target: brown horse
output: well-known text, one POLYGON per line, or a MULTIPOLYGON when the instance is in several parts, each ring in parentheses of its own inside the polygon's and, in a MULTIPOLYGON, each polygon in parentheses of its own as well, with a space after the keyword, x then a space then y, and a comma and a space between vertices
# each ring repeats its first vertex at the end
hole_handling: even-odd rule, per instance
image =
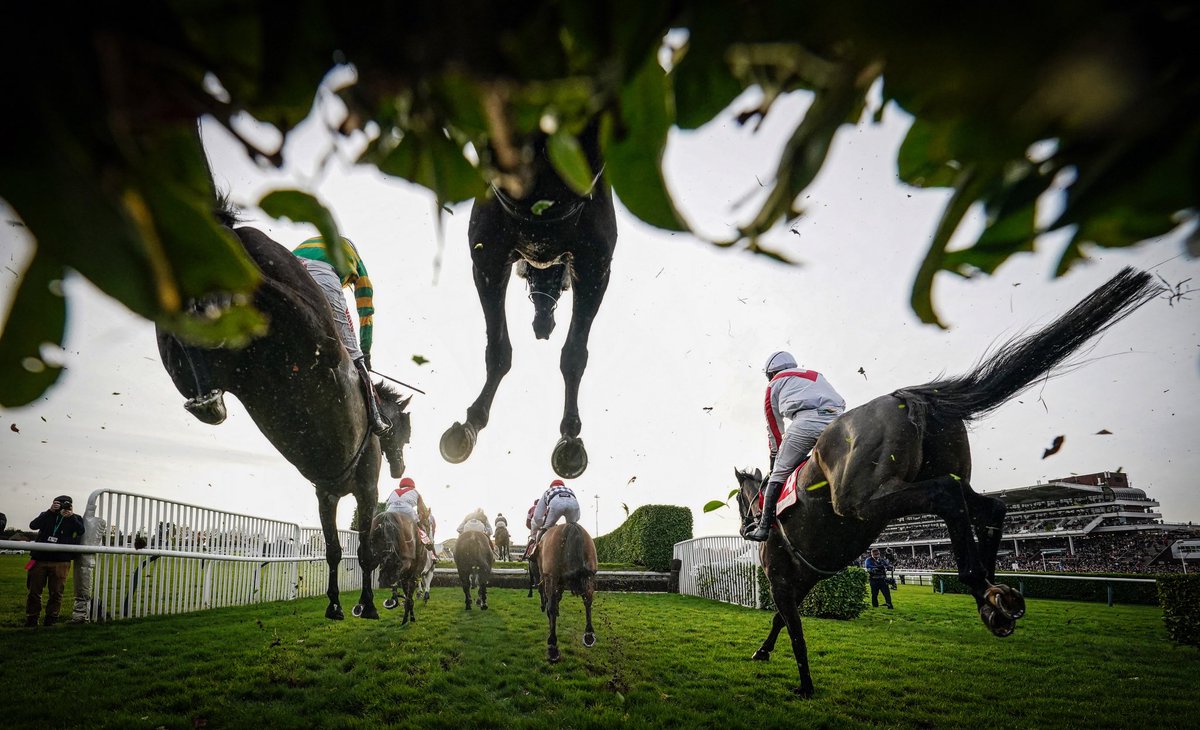
POLYGON ((481 610, 487 610, 487 585, 489 581, 494 557, 488 537, 485 532, 473 531, 465 531, 458 536, 454 549, 454 557, 465 599, 465 610, 471 610, 472 604, 471 587, 473 578, 477 581, 478 597, 475 601, 481 610))
POLYGON ((399 604, 398 597, 400 589, 404 594, 404 613, 402 625, 407 624, 410 619, 415 622, 414 597, 418 583, 428 568, 434 561, 432 555, 421 545, 416 521, 407 515, 395 512, 384 512, 375 516, 371 523, 369 538, 372 552, 378 561, 379 569, 379 587, 392 587, 392 596, 384 602, 384 608, 393 609, 399 604))
POLYGON ((495 526, 493 539, 496 550, 497 559, 508 562, 511 558, 511 537, 506 527, 502 524, 495 526))
POLYGON ((592 623, 592 607, 597 567, 596 549, 593 540, 583 527, 575 522, 551 527, 539 541, 535 558, 539 566, 542 606, 549 620, 549 630, 547 655, 550 662, 557 662, 561 658, 557 643, 557 622, 560 600, 565 589, 570 589, 573 594, 581 596, 585 607, 586 624, 583 636, 583 644, 588 647, 594 646, 596 640, 592 623))
MULTIPOLYGON (((1149 274, 1126 268, 1054 322, 1031 335, 1006 342, 967 375, 901 389, 846 412, 824 431, 797 477, 797 503, 781 515, 762 552, 777 610, 771 634, 753 658, 766 660, 782 625, 787 627, 801 680, 795 692, 806 699, 814 693, 798 606, 817 582, 840 571, 864 552, 892 519, 915 514, 936 514, 947 523, 961 581, 970 589, 984 624, 997 636, 1010 636, 1026 608, 1020 592, 993 581, 1005 510, 1002 500, 977 494, 970 486, 971 463, 966 424, 989 413, 1062 365, 1083 345, 1159 294, 1149 274)), ((738 504, 745 525, 758 513, 762 474, 738 471, 738 504)))

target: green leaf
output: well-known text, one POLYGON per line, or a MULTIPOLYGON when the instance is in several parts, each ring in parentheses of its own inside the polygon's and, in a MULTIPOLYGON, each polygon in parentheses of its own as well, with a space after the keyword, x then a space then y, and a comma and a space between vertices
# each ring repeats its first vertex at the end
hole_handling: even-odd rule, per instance
POLYGON ((172 332, 185 342, 202 347, 221 347, 235 349, 246 347, 255 339, 267 334, 269 322, 266 316, 251 304, 236 304, 224 309, 215 319, 204 316, 199 316, 187 311, 163 316, 157 321, 160 326, 172 332))
POLYGON ((662 173, 661 161, 673 115, 669 102, 665 73, 653 53, 649 55, 638 74, 621 89, 621 119, 607 117, 603 135, 607 177, 621 201, 630 212, 643 221, 662 229, 681 232, 687 230, 674 206, 662 173))
POLYGON ((530 206, 531 213, 536 216, 540 216, 554 205, 554 200, 543 199, 535 202, 530 206))
POLYGON ((259 202, 259 207, 270 216, 277 218, 286 218, 294 222, 305 222, 314 224, 327 244, 326 249, 332 260, 332 264, 339 275, 345 276, 351 273, 343 247, 339 245, 327 245, 333 242, 340 242, 341 237, 332 215, 313 195, 297 190, 278 190, 267 194, 259 202))
POLYGON ((585 196, 591 193, 595 175, 577 138, 561 128, 547 138, 547 152, 550 160, 560 177, 580 196, 585 196))
POLYGON ((427 131, 408 131, 399 142, 379 163, 379 169, 386 174, 400 177, 425 187, 436 194, 440 200, 455 203, 474 198, 487 190, 480 172, 464 157, 462 148, 446 136, 441 128, 427 131))
POLYGON ((897 153, 897 173, 902 182, 921 188, 952 186, 961 166, 956 163, 951 147, 953 124, 949 122, 937 123, 918 118, 914 120, 897 153))
POLYGON ((828 486, 828 481, 820 481, 806 487, 806 491, 814 491, 828 486))
POLYGON ((740 488, 735 488, 731 490, 727 496, 727 499, 733 498, 735 496, 740 493, 740 488))
POLYGON ((42 360, 41 349, 44 344, 61 346, 65 329, 66 303, 62 288, 64 267, 46 252, 38 250, 24 273, 16 291, 3 332, 0 336, 0 406, 11 408, 27 405, 45 392, 59 377, 61 369, 42 360))
POLYGON ((714 511, 728 505, 724 502, 719 500, 712 500, 704 505, 703 510, 706 513, 714 511))

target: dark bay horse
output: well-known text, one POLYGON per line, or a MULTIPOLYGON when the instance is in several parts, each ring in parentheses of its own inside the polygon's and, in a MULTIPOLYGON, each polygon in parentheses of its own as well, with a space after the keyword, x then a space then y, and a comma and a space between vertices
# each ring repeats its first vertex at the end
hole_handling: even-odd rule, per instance
POLYGON ((497 559, 508 562, 511 558, 511 538, 506 526, 502 524, 495 527, 493 539, 496 549, 497 559))
MULTIPOLYGON (((384 512, 375 516, 372 521, 370 533, 370 547, 379 567, 379 587, 392 587, 392 596, 384 602, 385 608, 392 609, 399 605, 399 592, 403 591, 404 614, 401 625, 407 624, 410 619, 415 622, 414 599, 418 584, 434 561, 432 554, 421 544, 416 521, 409 516, 399 512, 384 512)), ((355 606, 356 613, 361 607, 355 606)), ((368 607, 360 604, 364 610, 368 607)))
POLYGON ((472 605, 471 588, 473 577, 478 585, 478 598, 476 602, 482 610, 487 610, 487 586, 490 579, 494 557, 488 536, 484 532, 474 531, 467 531, 460 534, 454 547, 454 559, 465 598, 465 610, 471 610, 472 605))
MULTIPOLYGON (((1078 349, 1157 295, 1150 274, 1126 268, 1052 323, 1031 334, 1005 342, 966 375, 897 390, 844 413, 824 431, 798 475, 798 502, 782 515, 761 551, 777 610, 770 635, 753 658, 766 660, 782 627, 787 626, 801 681, 795 692, 806 699, 814 692, 798 608, 815 583, 836 573, 860 556, 891 520, 908 515, 937 514, 947 524, 960 580, 970 588, 983 623, 997 636, 1010 636, 1026 608, 1020 592, 994 581, 996 557, 1006 509, 1002 500, 977 494, 970 486, 971 463, 966 424, 986 415, 1040 379, 1054 374, 1078 349)), ((762 474, 737 471, 739 508, 745 525, 758 513, 762 474)))
POLYGON ((561 351, 560 368, 565 384, 565 399, 559 439, 550 458, 555 472, 564 479, 578 477, 587 467, 587 453, 579 437, 581 422, 578 406, 579 387, 587 362, 590 330, 609 283, 611 262, 617 235, 611 192, 603 177, 597 123, 592 123, 578 138, 595 175, 590 193, 582 196, 573 191, 554 170, 546 150, 546 135, 538 133, 523 148, 531 161, 532 179, 519 196, 495 186, 475 201, 468 228, 474 280, 486 322, 486 380, 477 398, 468 409, 465 421, 455 423, 441 436, 440 449, 445 460, 457 464, 469 458, 479 433, 489 422, 491 406, 500 382, 511 368, 512 354, 505 309, 506 295, 512 267, 516 264, 518 276, 525 278, 535 311, 533 326, 536 339, 548 339, 555 325, 554 312, 561 294, 573 287, 571 326, 561 351))
MULTIPOLYGON (((335 522, 337 504, 347 493, 355 496, 360 516, 358 560, 364 574, 360 602, 364 618, 379 618, 372 603, 371 572, 376 567, 368 539, 370 516, 375 512, 381 451, 386 454, 393 478, 404 472, 403 448, 411 436, 410 416, 405 410, 408 401, 389 388, 376 384, 381 410, 394 427, 382 437, 375 437, 368 428, 365 402, 357 373, 338 336, 328 301, 296 256, 256 228, 234 227, 235 219, 230 211, 219 211, 219 218, 231 228, 263 276, 252 303, 270 319, 267 333, 241 349, 195 347, 160 329, 157 334, 161 360, 179 392, 189 398, 189 410, 200 420, 215 425, 225 420, 224 391, 235 394, 265 437, 315 487, 328 564, 327 619, 344 619, 337 579, 343 552, 335 522)), ((199 311, 212 304, 200 301, 193 306, 199 311)))
POLYGON ((588 647, 594 646, 596 640, 592 622, 592 607, 597 569, 596 549, 593 540, 583 527, 576 523, 567 523, 550 528, 540 540, 535 557, 538 561, 542 605, 549 622, 547 657, 550 662, 557 662, 561 658, 557 640, 557 623, 560 601, 565 589, 569 589, 574 595, 581 595, 585 609, 586 623, 583 636, 583 644, 588 647))

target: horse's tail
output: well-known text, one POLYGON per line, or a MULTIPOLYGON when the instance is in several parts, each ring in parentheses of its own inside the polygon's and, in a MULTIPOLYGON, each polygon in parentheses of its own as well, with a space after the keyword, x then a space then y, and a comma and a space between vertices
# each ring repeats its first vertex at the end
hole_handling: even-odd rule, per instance
POLYGON ((576 523, 567 523, 564 527, 564 534, 561 549, 560 565, 562 566, 561 578, 565 586, 577 594, 583 592, 586 581, 595 575, 594 556, 594 549, 588 549, 590 541, 584 528, 576 523))
POLYGON ((1007 341, 966 375, 897 390, 892 394, 910 405, 909 417, 921 429, 927 416, 939 422, 970 421, 988 414, 1044 376, 1049 375, 1089 340, 1101 334, 1159 294, 1162 288, 1154 285, 1150 274, 1127 267, 1055 321, 1035 333, 1007 341))

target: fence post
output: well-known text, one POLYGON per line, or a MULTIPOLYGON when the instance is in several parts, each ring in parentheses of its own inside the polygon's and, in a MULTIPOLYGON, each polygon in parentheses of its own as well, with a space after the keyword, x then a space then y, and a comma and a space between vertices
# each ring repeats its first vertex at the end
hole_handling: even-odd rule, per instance
POLYGON ((1114 591, 1111 583, 1106 585, 1107 599, 1107 605, 1111 608, 1113 605, 1114 591))
POLYGON ((679 583, 682 560, 678 558, 673 558, 670 564, 670 574, 668 580, 668 593, 679 593, 679 583))
POLYGON ((944 581, 942 578, 938 578, 938 583, 939 591, 938 589, 939 594, 944 594, 945 590, 944 589, 944 581))

